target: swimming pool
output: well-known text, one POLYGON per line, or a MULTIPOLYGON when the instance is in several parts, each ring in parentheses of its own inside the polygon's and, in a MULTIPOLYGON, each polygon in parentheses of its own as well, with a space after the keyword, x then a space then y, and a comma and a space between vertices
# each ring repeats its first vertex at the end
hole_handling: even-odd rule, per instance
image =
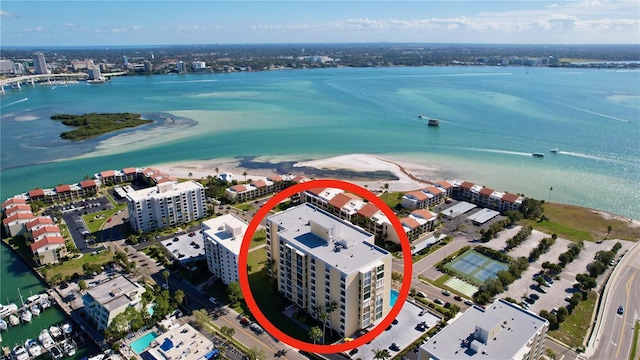
POLYGON ((154 332, 151 332, 136 340, 130 344, 131 349, 137 354, 139 354, 143 352, 153 341, 157 336, 158 338, 158 334, 154 332))
POLYGON ((399 293, 397 290, 391 289, 390 294, 390 305, 392 308, 395 304, 397 300, 399 293))

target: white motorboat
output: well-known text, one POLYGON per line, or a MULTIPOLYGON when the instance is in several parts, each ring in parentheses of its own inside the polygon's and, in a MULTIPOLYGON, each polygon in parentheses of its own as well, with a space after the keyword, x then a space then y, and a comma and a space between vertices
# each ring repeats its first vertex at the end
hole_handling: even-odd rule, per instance
POLYGON ((17 316, 12 314, 12 315, 9 316, 9 324, 13 326, 14 326, 18 325, 20 321, 18 317, 17 316))
POLYGON ((62 333, 59 327, 54 325, 53 325, 49 328, 49 332, 50 334, 54 339, 62 336, 62 333))
POLYGON ((27 298, 27 303, 32 303, 38 301, 40 299, 40 295, 38 294, 36 295, 32 295, 27 298))
POLYGON ((23 310, 20 315, 20 319, 25 322, 30 322, 32 319, 32 314, 29 310, 25 308, 23 310))
POLYGON ((31 356, 36 357, 40 356, 42 353, 42 348, 35 339, 28 339, 25 343, 25 347, 28 351, 31 356))
POLYGON ((18 308, 16 304, 12 303, 5 305, 0 304, 0 317, 4 317, 14 313, 16 312, 18 308))
POLYGON ((37 304, 33 304, 35 305, 32 305, 30 310, 33 316, 39 316, 41 309, 39 305, 37 304))
POLYGON ((59 360, 63 358, 64 356, 64 354, 62 350, 58 345, 54 345, 49 352, 51 356, 54 360, 59 360))
POLYGON ((13 359, 18 360, 28 360, 29 358, 29 354, 23 345, 16 345, 13 349, 12 351, 13 359))
POLYGON ((66 339, 61 343, 63 351, 67 356, 71 356, 75 355, 77 348, 74 341, 71 339, 66 339))
POLYGON ((48 350, 52 348, 55 344, 55 342, 47 329, 43 329, 40 334, 38 339, 42 345, 45 350, 48 350))
POLYGON ((62 330, 64 334, 70 334, 72 331, 72 326, 68 323, 64 323, 62 326, 62 330))
POLYGON ((8 324, 4 319, 0 319, 0 331, 3 331, 7 329, 8 328, 8 324))
POLYGON ((51 302, 46 294, 42 294, 40 298, 40 305, 42 309, 43 311, 51 306, 51 302))

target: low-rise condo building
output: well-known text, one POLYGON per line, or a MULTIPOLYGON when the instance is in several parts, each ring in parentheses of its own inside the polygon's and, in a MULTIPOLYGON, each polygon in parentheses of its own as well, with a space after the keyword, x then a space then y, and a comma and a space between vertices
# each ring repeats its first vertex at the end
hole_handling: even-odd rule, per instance
POLYGON ((88 289, 86 293, 82 298, 85 312, 97 323, 97 330, 101 331, 107 328, 113 319, 119 314, 123 312, 129 307, 133 307, 139 310, 141 307, 141 294, 145 292, 145 288, 123 276, 118 276, 99 285, 93 288, 88 289))
POLYGON ((502 359, 525 360, 537 360, 542 358, 547 333, 549 325, 547 320, 539 316, 505 300, 499 299, 485 309, 476 306, 472 307, 449 323, 445 328, 431 338, 419 348, 419 360, 445 360, 502 359))
POLYGON ((361 329, 367 328, 384 318, 390 309, 391 261, 391 254, 373 244, 375 236, 310 204, 303 204, 268 217, 266 221, 267 233, 267 250, 268 263, 273 265, 269 272, 276 279, 279 292, 299 307, 315 317, 319 315, 319 308, 329 313, 328 327, 333 329, 343 336, 352 335, 361 329))

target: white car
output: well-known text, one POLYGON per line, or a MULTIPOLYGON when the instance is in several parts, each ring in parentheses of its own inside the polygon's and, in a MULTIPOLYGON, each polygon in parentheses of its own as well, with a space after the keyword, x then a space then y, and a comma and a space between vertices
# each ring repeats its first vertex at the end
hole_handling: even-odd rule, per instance
POLYGON ((161 286, 163 289, 168 290, 169 290, 169 286, 165 283, 164 282, 161 286))
POLYGON ((209 301, 215 305, 219 304, 218 298, 217 300, 215 297, 211 297, 210 296, 209 301))

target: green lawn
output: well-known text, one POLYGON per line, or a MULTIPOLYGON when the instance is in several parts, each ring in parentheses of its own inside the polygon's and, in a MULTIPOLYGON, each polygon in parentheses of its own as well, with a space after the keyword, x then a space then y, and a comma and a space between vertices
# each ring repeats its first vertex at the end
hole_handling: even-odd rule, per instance
POLYGON ((105 264, 111 262, 113 258, 113 252, 109 251, 104 251, 98 254, 85 254, 80 258, 72 259, 56 265, 52 265, 46 272, 46 278, 49 279, 57 274, 61 275, 63 279, 68 276, 71 276, 75 273, 82 275, 84 272, 83 265, 87 263, 98 264, 105 264))
POLYGON ((636 241, 640 238, 640 228, 631 226, 630 222, 625 220, 610 218, 609 219, 590 209, 571 205, 552 203, 544 203, 544 214, 549 220, 538 222, 535 219, 522 222, 527 225, 531 225, 535 229, 550 234, 554 233, 563 238, 574 241, 584 240, 589 241, 598 241, 606 238, 609 225, 612 229, 609 238, 617 238, 625 240, 636 241))
POLYGON ((403 192, 391 192, 385 191, 379 198, 387 204, 391 209, 395 209, 395 207, 401 203, 401 199, 404 194, 403 192))
POLYGON ((234 206, 234 207, 242 211, 250 211, 256 209, 249 203, 244 203, 234 206))
POLYGON ((256 231, 251 242, 250 247, 250 248, 254 248, 261 245, 266 244, 266 231, 265 229, 261 229, 257 231, 256 231))
POLYGON ((596 293, 592 291, 588 295, 587 300, 580 302, 564 322, 560 324, 560 329, 549 331, 549 335, 574 348, 581 346, 586 335, 591 322, 591 317, 595 307, 596 299, 596 293))
POLYGON ((640 321, 636 321, 635 324, 634 330, 633 341, 630 355, 629 360, 635 360, 636 356, 637 347, 638 341, 638 336, 640 328, 640 321))

